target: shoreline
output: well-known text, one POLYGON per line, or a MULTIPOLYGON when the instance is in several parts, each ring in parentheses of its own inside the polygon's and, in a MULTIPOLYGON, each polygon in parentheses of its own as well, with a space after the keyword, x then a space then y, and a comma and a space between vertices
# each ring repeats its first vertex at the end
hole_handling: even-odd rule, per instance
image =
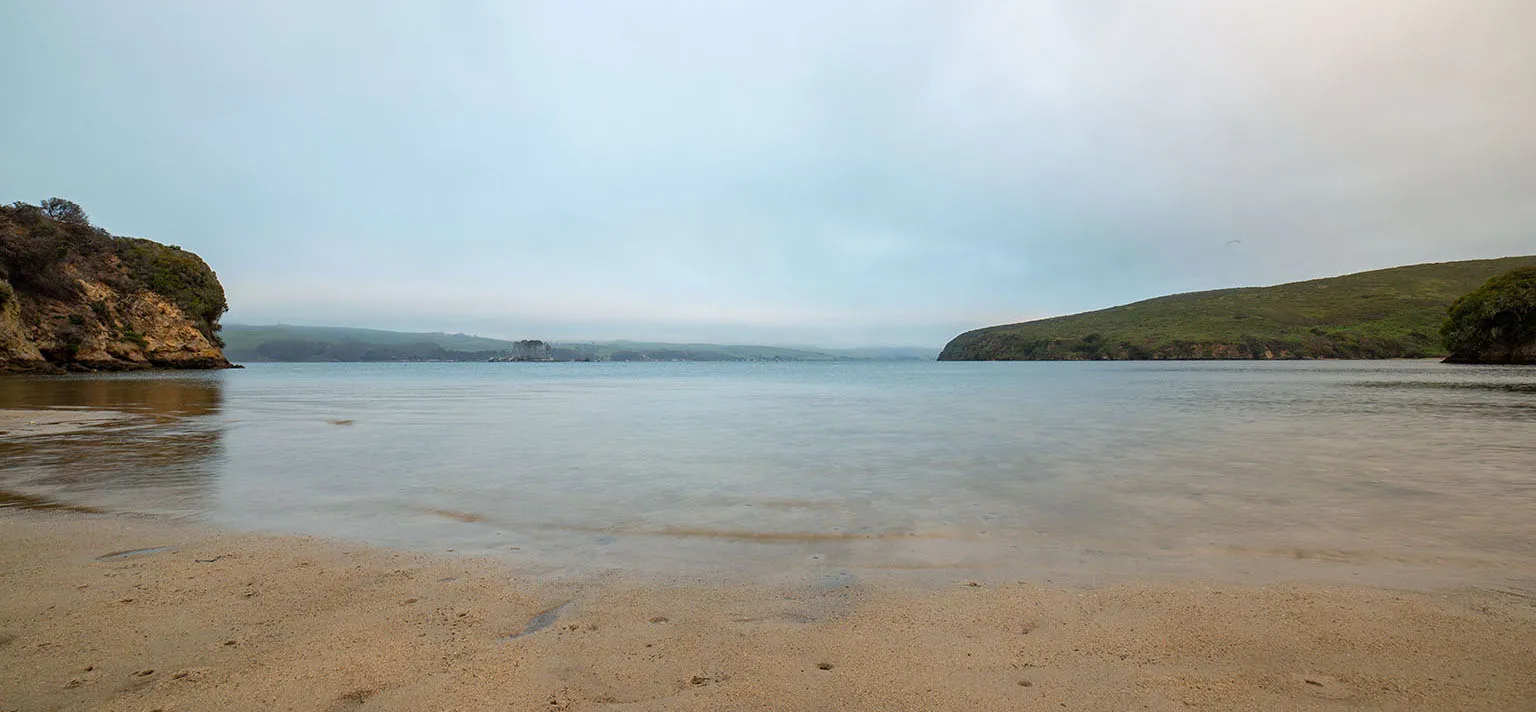
POLYGON ((39 361, 27 360, 0 360, 0 376, 97 376, 127 373, 159 373, 192 372, 243 369, 244 365, 224 360, 196 360, 178 363, 168 361, 156 362, 143 362, 119 360, 99 361, 71 361, 57 362, 44 359, 39 361))
MULTIPOLYGON (((1120 584, 1176 584, 1190 582, 1248 587, 1290 583, 1432 593, 1462 590, 1482 590, 1536 598, 1536 572, 1525 559, 1429 549, 1409 553, 1334 547, 1324 539, 1268 546, 1238 541, 1205 545, 1158 557, 1095 540, 1043 543, 1026 550, 1007 544, 960 532, 924 531, 851 532, 816 529, 784 532, 665 526, 648 529, 545 524, 544 529, 645 540, 670 552, 667 560, 625 561, 621 551, 606 563, 563 561, 572 551, 541 552, 517 535, 501 539, 501 528, 516 534, 514 522, 472 511, 426 507, 402 508, 400 516, 424 516, 499 529, 495 547, 472 541, 388 541, 363 533, 344 534, 238 526, 213 521, 196 513, 119 508, 105 501, 64 497, 32 489, 0 487, 0 511, 71 512, 184 530, 273 539, 311 539, 350 549, 377 549, 445 559, 485 560, 526 577, 572 586, 599 579, 638 587, 671 586, 680 582, 709 581, 711 586, 762 588, 833 581, 866 583, 880 589, 928 590, 970 583, 989 585, 1017 583, 1077 589, 1103 588, 1120 584), (926 545, 923 550, 892 553, 878 547, 889 542, 926 545), (846 548, 878 545, 864 555, 846 548)), ((58 435, 97 425, 90 419, 39 420, 32 426, 58 435)), ((133 414, 82 410, 81 415, 127 419, 133 414)))
POLYGON ((1523 592, 1469 589, 1430 592, 1304 583, 1250 585, 1199 581, 1127 581, 1094 588, 1025 583, 986 583, 925 589, 874 582, 715 584, 703 579, 664 583, 600 577, 583 582, 538 580, 498 561, 402 552, 310 537, 241 534, 156 518, 4 509, 0 522, 0 710, 395 709, 1104 709, 1525 709, 1536 696, 1536 600, 1523 592))

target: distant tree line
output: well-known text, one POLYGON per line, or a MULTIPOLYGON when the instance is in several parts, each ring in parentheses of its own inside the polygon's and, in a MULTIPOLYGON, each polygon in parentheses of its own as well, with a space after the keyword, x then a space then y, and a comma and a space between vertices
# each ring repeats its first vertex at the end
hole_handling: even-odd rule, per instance
POLYGON ((499 351, 459 351, 446 349, 437 344, 427 342, 395 345, 380 345, 357 341, 329 342, 300 339, 282 339, 263 342, 254 349, 255 355, 264 360, 288 362, 381 362, 418 361, 487 361, 504 353, 499 351))

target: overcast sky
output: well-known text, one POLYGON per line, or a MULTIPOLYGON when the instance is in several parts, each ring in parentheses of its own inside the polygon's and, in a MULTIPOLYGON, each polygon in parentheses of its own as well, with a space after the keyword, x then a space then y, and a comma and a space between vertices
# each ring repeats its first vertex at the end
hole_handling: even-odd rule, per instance
POLYGON ((181 245, 200 254, 219 272, 232 308, 225 322, 327 324, 547 338, 616 338, 842 345, 939 345, 963 329, 1115 305, 1172 292, 1282 282, 1410 263, 1536 253, 1536 1, 1278 0, 979 2, 817 1, 709 2, 157 2, 0 2, 0 201, 71 197, 107 230, 181 245))

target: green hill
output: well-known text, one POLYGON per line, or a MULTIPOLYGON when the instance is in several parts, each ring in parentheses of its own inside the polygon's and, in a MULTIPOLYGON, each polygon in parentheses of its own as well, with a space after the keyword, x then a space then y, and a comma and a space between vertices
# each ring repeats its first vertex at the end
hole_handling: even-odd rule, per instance
MULTIPOLYGON (((344 327, 226 324, 221 332, 228 357, 240 361, 483 361, 513 353, 516 342, 461 334, 405 332, 344 327)), ((933 350, 910 348, 824 349, 747 345, 614 341, 589 343, 550 343, 549 359, 564 361, 783 361, 898 360, 933 359, 933 350)))
POLYGON ((1438 335, 1450 304, 1494 276, 1519 267, 1536 265, 1536 255, 1496 259, 1415 265, 1259 288, 1240 288, 1172 295, 1092 312, 974 330, 957 336, 941 351, 940 360, 1264 359, 1349 358, 1414 358, 1446 355, 1438 335))

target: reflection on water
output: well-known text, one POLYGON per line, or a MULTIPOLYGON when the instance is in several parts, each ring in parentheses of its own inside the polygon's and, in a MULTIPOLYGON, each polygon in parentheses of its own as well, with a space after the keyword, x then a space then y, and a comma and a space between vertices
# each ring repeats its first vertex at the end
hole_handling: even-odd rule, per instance
POLYGON ((0 381, 0 409, 85 408, 126 411, 163 419, 193 416, 217 415, 222 404, 222 380, 219 373, 151 373, 95 376, 37 377, 8 377, 0 381))
POLYGON ((1536 586, 1536 369, 1452 367, 1430 362, 1333 362, 1329 363, 493 364, 258 364, 242 372, 0 380, 0 407, 85 407, 123 411, 132 417, 65 435, 0 440, 0 488, 100 507, 196 515, 228 527, 346 536, 394 546, 498 555, 536 573, 584 575, 604 571, 758 576, 806 571, 839 579, 885 571, 1012 578, 1130 573, 1215 575, 1247 579, 1298 577, 1437 584, 1479 581, 1536 586))
POLYGON ((0 485, 13 490, 9 506, 39 507, 62 501, 80 507, 176 514, 188 514, 206 510, 220 469, 223 387, 219 374, 166 374, 154 373, 87 377, 20 377, 0 379, 0 408, 30 410, 55 409, 91 409, 121 415, 90 426, 54 434, 20 437, 0 436, 0 485))
POLYGON ((84 505, 72 504, 53 499, 6 490, 0 490, 0 508, 11 508, 35 510, 55 510, 72 511, 88 513, 105 513, 105 510, 84 505))

